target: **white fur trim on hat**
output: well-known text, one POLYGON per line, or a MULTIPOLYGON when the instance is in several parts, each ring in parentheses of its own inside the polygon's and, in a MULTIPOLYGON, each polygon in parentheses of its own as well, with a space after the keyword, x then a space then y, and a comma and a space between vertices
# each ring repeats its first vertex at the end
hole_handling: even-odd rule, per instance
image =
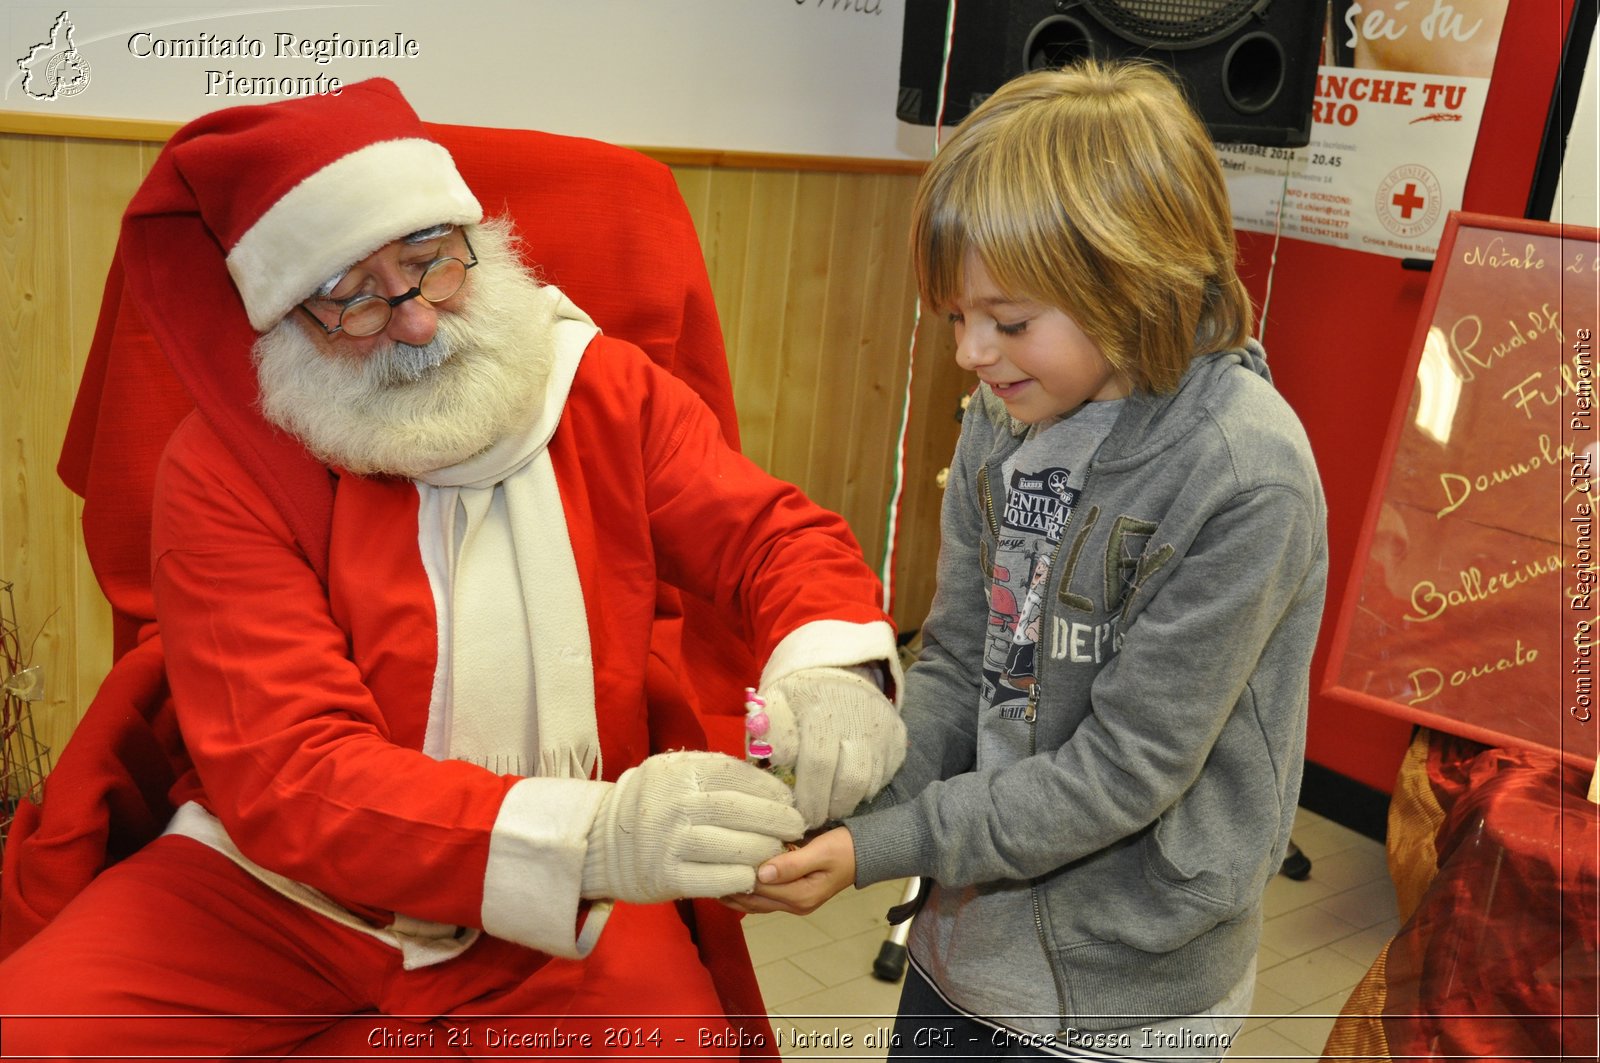
POLYGON ((408 233, 439 223, 474 224, 482 219, 482 208, 458 173, 447 150, 431 140, 409 138, 374 143, 335 160, 296 185, 258 219, 227 254, 227 267, 242 297, 253 329, 266 332, 329 277, 408 233))

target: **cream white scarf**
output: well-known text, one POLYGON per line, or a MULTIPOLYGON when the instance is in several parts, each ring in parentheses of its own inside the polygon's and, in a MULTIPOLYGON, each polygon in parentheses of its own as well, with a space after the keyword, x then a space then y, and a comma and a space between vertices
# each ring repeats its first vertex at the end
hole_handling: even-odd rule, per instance
POLYGON ((550 371, 541 405, 530 413, 529 423, 473 458, 419 477, 419 544, 436 603, 440 647, 423 750, 432 756, 473 762, 501 774, 588 779, 600 775, 600 749, 595 712, 591 647, 578 573, 548 445, 556 429, 582 355, 599 329, 555 287, 545 287, 551 316, 547 336, 550 371))

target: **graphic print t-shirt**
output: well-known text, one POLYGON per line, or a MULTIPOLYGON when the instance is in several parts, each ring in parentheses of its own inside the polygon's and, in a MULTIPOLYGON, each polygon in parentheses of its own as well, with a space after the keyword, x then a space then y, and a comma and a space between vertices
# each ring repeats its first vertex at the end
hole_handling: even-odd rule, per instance
POLYGON ((1088 462, 1109 430, 1121 406, 1121 401, 1088 403, 1063 420, 1038 427, 1002 467, 1004 493, 998 504, 999 537, 991 569, 989 612, 983 671, 984 705, 1004 719, 1023 719, 1030 692, 1036 683, 1044 604, 1050 591, 1047 576, 1077 502, 1088 462))
MULTIPOLYGON (((1046 572, 1064 537, 1074 536, 1086 469, 1122 407, 1123 401, 1087 403, 1062 421, 1036 426, 1006 464, 989 472, 1000 538, 994 555, 976 754, 976 769, 1002 768, 1036 753, 1024 715, 1029 690, 1039 681, 1040 665, 1059 649, 1051 644, 1055 632, 1044 629, 1046 607, 1055 599, 1056 585, 1046 572)), ((923 911, 913 920, 908 944, 914 961, 958 1008, 1031 1034, 1052 1035, 1059 1029, 1055 981, 1042 944, 1032 930, 1035 920, 1031 882, 1017 879, 960 887, 935 886, 923 911)), ((1053 710, 1050 693, 1042 691, 1041 715, 1053 710)))

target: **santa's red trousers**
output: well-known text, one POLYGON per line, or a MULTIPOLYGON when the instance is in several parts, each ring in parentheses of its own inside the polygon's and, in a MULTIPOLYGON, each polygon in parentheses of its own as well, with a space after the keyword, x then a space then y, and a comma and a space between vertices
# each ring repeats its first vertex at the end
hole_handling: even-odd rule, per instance
POLYGON ((5 1056, 195 1058, 298 1055, 365 1058, 445 1057, 618 1056, 702 1058, 738 1054, 738 1034, 723 1021, 709 975, 673 906, 617 906, 594 951, 585 961, 563 960, 486 936, 456 959, 410 972, 403 969, 399 951, 366 934, 338 925, 261 885, 226 857, 188 838, 167 836, 102 874, 43 931, 0 967, 0 1040, 5 1056))

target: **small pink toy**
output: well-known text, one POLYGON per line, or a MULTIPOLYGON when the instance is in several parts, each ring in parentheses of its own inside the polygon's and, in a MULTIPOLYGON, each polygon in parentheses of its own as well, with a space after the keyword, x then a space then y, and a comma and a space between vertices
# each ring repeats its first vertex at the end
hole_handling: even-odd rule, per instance
POLYGON ((771 724, 770 718, 765 711, 766 702, 754 688, 745 688, 745 728, 747 732, 747 761, 772 774, 789 786, 794 786, 794 774, 791 768, 772 765, 773 748, 766 738, 771 724))

